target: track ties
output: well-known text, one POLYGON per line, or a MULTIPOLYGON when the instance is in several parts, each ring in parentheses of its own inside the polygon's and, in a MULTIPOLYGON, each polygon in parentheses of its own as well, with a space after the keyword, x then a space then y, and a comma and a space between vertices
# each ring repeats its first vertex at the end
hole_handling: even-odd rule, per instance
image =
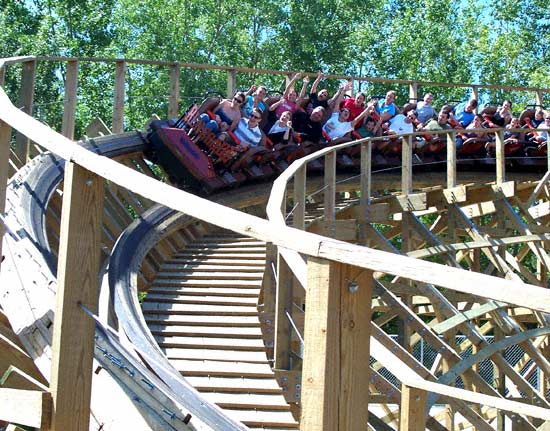
POLYGON ((194 385, 207 399, 224 409, 228 415, 253 429, 285 431, 298 428, 267 359, 258 316, 257 304, 265 265, 265 243, 235 234, 219 233, 196 240, 161 266, 142 305, 144 316, 155 339, 170 361, 190 383, 194 385))

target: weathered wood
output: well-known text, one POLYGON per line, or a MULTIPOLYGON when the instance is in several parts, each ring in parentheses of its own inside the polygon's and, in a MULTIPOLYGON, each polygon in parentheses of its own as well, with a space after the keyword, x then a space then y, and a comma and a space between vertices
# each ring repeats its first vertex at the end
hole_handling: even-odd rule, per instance
POLYGON ((40 429, 45 431, 50 430, 50 422, 52 414, 52 396, 48 392, 0 388, 0 418, 7 421, 40 429))
POLYGON ((86 136, 90 138, 111 134, 111 131, 99 117, 97 117, 86 127, 85 132, 86 136))
POLYGON ((278 253, 277 262, 277 283, 275 313, 275 334, 274 357, 274 369, 289 370, 291 365, 290 359, 292 327, 286 313, 291 315, 293 304, 292 300, 293 294, 293 275, 286 260, 278 253))
POLYGON ((62 134, 68 138, 73 140, 74 136, 75 118, 77 102, 78 74, 79 65, 78 61, 69 61, 67 65, 64 90, 65 90, 64 99, 64 105, 62 123, 62 134))
POLYGON ((408 135, 402 137, 402 179, 401 192, 405 195, 411 194, 413 190, 412 179, 412 152, 413 148, 412 143, 412 136, 408 135))
POLYGON ((357 241, 357 222, 353 219, 346 220, 320 221, 308 227, 308 231, 332 238, 344 241, 353 242, 357 241))
POLYGON ((331 152, 325 156, 324 183, 324 188, 323 192, 324 200, 324 214, 325 220, 330 221, 334 220, 335 216, 336 184, 335 185, 336 177, 336 152, 331 152))
MULTIPOLYGON (((12 127, 0 120, 0 214, 4 214, 6 202, 6 188, 10 170, 9 162, 10 158, 10 144, 12 127)), ((3 238, 5 230, 4 222, 0 221, 0 256, 2 256, 2 243, 1 239, 3 238)))
POLYGON ((372 276, 370 272, 362 273, 346 266, 311 257, 308 261, 308 286, 306 296, 307 303, 304 336, 305 342, 302 381, 302 405, 301 430, 341 430, 360 429, 366 427, 368 416, 368 362, 360 359, 369 357, 369 334, 371 283, 372 276))
POLYGON ((91 310, 97 312, 99 286, 98 281, 100 245, 101 236, 100 227, 103 204, 104 180, 72 163, 66 163, 65 175, 60 248, 59 254, 57 300, 54 325, 51 387, 54 409, 52 420, 52 430, 88 430, 90 415, 90 404, 95 322, 84 313, 79 304, 83 304, 91 310))
POLYGON ((237 70, 235 69, 227 69, 227 91, 226 95, 228 99, 231 99, 235 93, 237 88, 237 70))
POLYGON ((294 203, 293 222, 293 226, 298 229, 302 230, 305 228, 306 196, 306 166, 298 170, 294 176, 294 203))
POLYGON ((505 182, 505 165, 504 142, 504 130, 500 130, 495 133, 495 140, 496 148, 495 146, 496 154, 496 184, 499 185, 505 182))
POLYGON ((115 69, 115 80, 112 123, 112 132, 116 134, 124 132, 124 118, 125 96, 125 80, 127 64, 125 61, 117 61, 115 69))
MULTIPOLYGON (((21 111, 29 115, 33 115, 33 108, 36 68, 36 63, 35 59, 30 61, 25 61, 22 65, 21 87, 19 97, 18 106, 20 107, 21 111)), ((19 160, 24 164, 28 161, 29 153, 29 148, 30 142, 28 138, 20 133, 16 133, 16 148, 15 150, 19 160)))
POLYGON ((176 63, 170 67, 170 90, 168 112, 168 118, 175 118, 179 116, 180 87, 180 66, 176 63))
POLYGON ((7 388, 29 390, 35 390, 47 392, 48 388, 44 379, 42 377, 41 381, 37 380, 30 375, 26 373, 13 365, 8 368, 0 378, 0 386, 7 388))
POLYGON ((426 391, 420 389, 412 388, 406 385, 402 385, 401 390, 400 420, 399 429, 401 431, 425 431, 426 427, 426 391))
POLYGON ((409 102, 412 103, 416 103, 418 100, 418 84, 415 82, 409 84, 409 102))
POLYGON ((452 131, 446 135, 447 143, 447 188, 454 188, 457 184, 456 159, 456 132, 452 131))
POLYGON ((14 366, 20 369, 46 385, 46 381, 32 360, 24 350, 4 335, 0 334, 0 377, 8 370, 10 366, 14 366))

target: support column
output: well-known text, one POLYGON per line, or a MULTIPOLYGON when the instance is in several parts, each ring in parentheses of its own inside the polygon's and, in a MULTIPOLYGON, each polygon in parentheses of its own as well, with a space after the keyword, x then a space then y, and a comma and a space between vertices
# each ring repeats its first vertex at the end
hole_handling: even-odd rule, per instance
POLYGON ((416 103, 418 100, 418 85, 415 81, 414 83, 409 84, 409 102, 412 103, 416 103))
POLYGON ((293 227, 301 230, 305 230, 305 215, 306 211, 305 207, 306 203, 306 165, 297 170, 294 176, 294 202, 293 223, 293 227))
POLYGON ((446 137, 447 141, 447 188, 452 188, 456 187, 457 183, 456 162, 456 132, 452 131, 447 133, 446 137))
POLYGON ((287 312, 292 316, 293 294, 293 275, 287 263, 279 253, 277 260, 277 275, 276 294, 275 317, 275 331, 274 354, 274 368, 280 370, 291 370, 290 356, 292 328, 286 313, 287 312))
POLYGON ((237 71, 234 69, 227 71, 227 98, 231 99, 236 91, 237 87, 237 71))
MULTIPOLYGON (((8 124, 3 122, 0 119, 0 214, 5 214, 6 191, 7 183, 9 176, 9 168, 10 146, 11 134, 12 128, 8 124)), ((5 231, 4 223, 0 222, 0 256, 2 256, 2 241, 5 231)))
POLYGON ((336 171, 336 154, 334 151, 325 155, 324 186, 324 217, 325 221, 335 221, 335 215, 336 171))
POLYGON ((504 133, 502 130, 495 133, 496 142, 495 140, 496 148, 496 184, 501 186, 504 181, 505 183, 505 165, 504 142, 504 133))
POLYGON ((170 67, 170 93, 169 97, 168 118, 177 118, 179 115, 180 89, 180 66, 178 62, 170 67))
POLYGON ((369 376, 371 299, 372 293, 372 272, 362 269, 313 257, 308 259, 308 277, 304 334, 305 346, 302 379, 302 411, 300 431, 347 431, 367 428, 369 392, 368 374, 369 376))
POLYGON ((402 385, 401 390, 400 422, 399 427, 399 431, 425 431, 426 427, 426 403, 427 395, 425 391, 404 385, 402 385))
POLYGON ((113 105, 112 132, 114 134, 122 133, 124 130, 124 117, 125 95, 125 78, 127 66, 126 61, 116 61, 114 97, 113 105))
POLYGON ((411 193, 413 189, 412 184, 412 135, 402 137, 402 194, 407 195, 411 193))
POLYGON ((72 140, 74 139, 74 134, 75 120, 77 101, 78 75, 79 64, 78 60, 68 61, 67 66, 65 82, 65 86, 64 107, 62 123, 62 134, 66 137, 72 140))
POLYGON ((361 218, 357 220, 359 224, 358 241, 359 244, 366 245, 367 241, 367 232, 366 225, 368 221, 366 217, 367 209, 370 204, 371 199, 372 163, 372 143, 370 140, 361 144, 361 156, 360 185, 361 189, 360 192, 360 210, 361 218))
MULTIPOLYGON (((22 63, 22 69, 21 86, 18 104, 22 112, 32 116, 33 114, 33 103, 35 83, 36 67, 36 59, 22 63)), ((29 150, 30 142, 28 138, 19 132, 16 135, 16 146, 15 153, 18 159, 17 162, 19 168, 28 162, 29 156, 29 150)))
POLYGON ((104 179, 69 161, 66 165, 59 251, 58 272, 58 280, 52 349, 52 369, 50 389, 53 399, 52 431, 88 431, 89 426, 95 322, 85 314, 78 303, 82 304, 97 313, 99 286, 98 274, 100 267, 101 225, 104 201, 104 179))

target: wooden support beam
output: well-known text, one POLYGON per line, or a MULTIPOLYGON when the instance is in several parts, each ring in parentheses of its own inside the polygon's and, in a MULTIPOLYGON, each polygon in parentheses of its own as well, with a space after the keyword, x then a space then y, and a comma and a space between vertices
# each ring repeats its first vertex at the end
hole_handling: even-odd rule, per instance
POLYGON ((297 170, 294 176, 294 202, 293 223, 293 227, 301 230, 305 230, 306 196, 306 166, 304 166, 298 170, 297 170))
MULTIPOLYGON (((14 366, 10 366, 6 371, 0 378, 0 386, 5 388, 29 390, 37 390, 47 392, 50 390, 45 384, 40 381, 35 379, 30 375, 26 373, 20 369, 14 366)), ((41 380, 44 381, 43 377, 41 380)))
POLYGON ((124 118, 125 96, 125 80, 127 67, 127 63, 120 60, 116 62, 115 73, 114 93, 112 125, 111 129, 114 134, 122 133, 124 130, 124 118))
POLYGON ((237 88, 237 70, 235 69, 229 69, 231 70, 227 70, 227 98, 231 99, 235 93, 237 88))
POLYGON ((180 64, 175 64, 170 67, 170 93, 169 97, 168 118, 175 118, 179 116, 180 87, 180 64))
POLYGON ((293 274, 284 258, 279 254, 277 258, 277 285, 276 290, 275 321, 274 368, 281 370, 289 370, 291 366, 290 359, 292 327, 286 313, 291 314, 293 304, 292 300, 293 294, 293 274))
POLYGON ((361 144, 360 167, 360 202, 359 209, 361 214, 358 220, 359 225, 358 228, 358 243, 364 245, 367 243, 367 233, 366 229, 367 217, 365 215, 370 204, 371 198, 372 153, 372 143, 370 140, 361 144))
POLYGON ((52 369, 50 389, 52 393, 54 408, 52 420, 52 429, 58 431, 64 430, 87 431, 89 427, 92 371, 94 344, 95 322, 85 314, 79 304, 83 304, 93 312, 97 312, 99 285, 101 226, 104 192, 104 179, 69 161, 65 168, 65 177, 58 268, 58 281, 52 350, 52 369))
POLYGON ((504 134, 503 130, 499 130, 495 135, 496 153, 496 184, 499 185, 503 184, 506 180, 505 179, 505 165, 504 142, 504 134))
POLYGON ((75 120, 77 101, 78 74, 79 66, 79 62, 75 60, 67 63, 65 82, 64 108, 62 122, 62 134, 70 139, 74 139, 74 134, 75 120))
POLYGON ((409 102, 412 103, 416 103, 418 100, 418 83, 416 82, 412 82, 414 83, 409 84, 409 102))
POLYGON ((535 95, 536 100, 536 104, 542 107, 543 106, 543 102, 542 93, 540 90, 536 90, 535 95))
POLYGON ((324 189, 323 193, 324 197, 324 216, 326 221, 330 221, 335 220, 336 178, 336 152, 331 152, 325 155, 325 162, 324 189))
POLYGON ((407 195, 413 192, 412 182, 412 135, 402 137, 402 185, 401 190, 402 194, 407 195))
MULTIPOLYGON (((5 210, 7 181, 9 177, 10 167, 9 163, 10 157, 10 144, 12 128, 8 124, 3 122, 0 119, 0 214, 4 214, 5 210)), ((2 241, 5 231, 5 227, 3 222, 0 222, 0 257, 2 254, 2 241)))
POLYGON ((426 427, 426 407, 427 395, 425 390, 413 388, 403 384, 401 388, 401 399, 400 414, 399 431, 425 431, 426 427))
POLYGON ((447 188, 453 188, 457 186, 456 160, 456 132, 452 131, 446 134, 447 144, 447 188))
POLYGON ((308 279, 306 297, 307 302, 304 333, 305 346, 302 379, 302 413, 300 429, 304 431, 316 430, 339 431, 361 429, 366 429, 368 418, 369 361, 365 360, 370 354, 370 326, 372 283, 372 272, 360 270, 347 265, 311 257, 308 261, 308 279))
MULTIPOLYGON (((22 63, 22 68, 21 85, 18 103, 19 108, 26 114, 33 115, 33 106, 36 70, 36 60, 32 60, 22 63)), ((29 153, 29 139, 20 133, 17 133, 16 138, 16 154, 23 166, 28 161, 29 153)))

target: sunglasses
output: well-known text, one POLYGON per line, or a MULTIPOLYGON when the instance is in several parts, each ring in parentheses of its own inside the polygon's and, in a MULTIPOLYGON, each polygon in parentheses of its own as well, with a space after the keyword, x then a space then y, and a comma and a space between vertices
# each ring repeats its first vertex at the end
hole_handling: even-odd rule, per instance
POLYGON ((244 101, 244 99, 240 99, 236 97, 235 97, 232 99, 239 103, 243 103, 244 101))
POLYGON ((252 114, 251 119, 254 119, 261 120, 262 117, 257 115, 253 115, 252 114))

